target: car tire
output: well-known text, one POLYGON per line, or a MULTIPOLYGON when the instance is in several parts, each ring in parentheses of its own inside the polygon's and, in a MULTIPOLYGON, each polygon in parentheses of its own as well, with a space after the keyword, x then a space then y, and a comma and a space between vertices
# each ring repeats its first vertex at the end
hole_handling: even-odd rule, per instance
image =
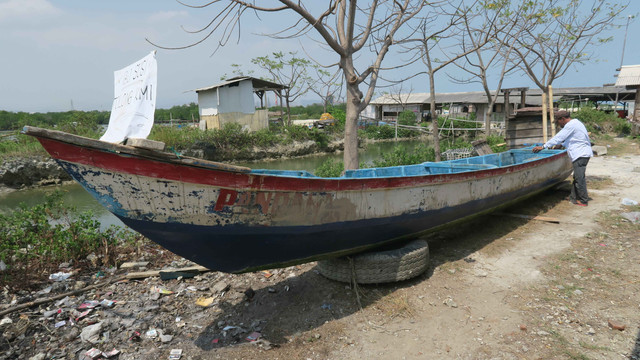
POLYGON ((361 284, 370 284, 394 282, 408 279, 418 276, 427 270, 429 262, 429 250, 427 240, 419 239, 407 243, 401 247, 389 250, 368 252, 354 255, 318 261, 318 271, 326 278, 342 282, 355 282, 361 284))

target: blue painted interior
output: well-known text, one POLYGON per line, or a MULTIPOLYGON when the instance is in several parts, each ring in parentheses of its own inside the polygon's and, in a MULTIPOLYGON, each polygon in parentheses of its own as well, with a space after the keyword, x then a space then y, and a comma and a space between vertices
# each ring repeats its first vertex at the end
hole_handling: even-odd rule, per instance
MULTIPOLYGON (((357 178, 361 179, 372 178, 379 178, 441 174, 449 174, 488 169, 515 165, 537 160, 557 154, 567 150, 544 150, 538 153, 532 153, 532 146, 526 148, 510 150, 506 152, 439 162, 426 162, 421 164, 378 168, 369 168, 353 170, 347 170, 343 176, 331 179, 350 178, 357 178)), ((262 174, 274 176, 306 178, 317 177, 307 171, 272 170, 270 169, 257 169, 250 172, 254 174, 262 174)))

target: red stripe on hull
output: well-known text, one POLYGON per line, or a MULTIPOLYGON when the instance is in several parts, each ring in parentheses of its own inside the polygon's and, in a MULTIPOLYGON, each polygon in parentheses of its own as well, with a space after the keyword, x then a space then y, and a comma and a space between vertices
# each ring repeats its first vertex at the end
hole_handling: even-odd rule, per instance
POLYGON ((425 175, 401 177, 333 179, 284 177, 269 175, 238 173, 204 168, 135 157, 127 154, 108 152, 79 146, 45 138, 37 138, 53 158, 70 162, 93 166, 118 172, 155 178, 244 190, 283 191, 311 191, 315 192, 332 191, 360 191, 364 189, 385 189, 420 186, 427 184, 433 184, 457 182, 492 177, 539 166, 544 163, 556 161, 560 157, 567 157, 566 153, 562 153, 532 162, 506 167, 461 173, 451 174, 425 175))

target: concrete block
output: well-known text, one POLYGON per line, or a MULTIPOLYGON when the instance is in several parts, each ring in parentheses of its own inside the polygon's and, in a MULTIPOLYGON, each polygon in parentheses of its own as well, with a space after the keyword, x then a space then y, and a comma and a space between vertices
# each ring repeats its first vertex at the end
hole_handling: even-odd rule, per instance
POLYGON ((595 156, 600 156, 607 155, 607 148, 608 147, 604 146, 593 145, 592 148, 593 151, 595 156))

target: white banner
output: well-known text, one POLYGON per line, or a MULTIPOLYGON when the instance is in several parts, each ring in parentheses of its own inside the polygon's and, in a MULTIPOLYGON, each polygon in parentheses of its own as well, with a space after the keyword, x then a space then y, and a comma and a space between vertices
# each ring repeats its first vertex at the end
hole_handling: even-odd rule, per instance
POLYGON ((107 131, 99 140, 115 143, 121 143, 127 138, 146 138, 149 134, 153 125, 156 100, 157 64, 154 50, 149 55, 133 64, 114 72, 114 98, 107 131))

